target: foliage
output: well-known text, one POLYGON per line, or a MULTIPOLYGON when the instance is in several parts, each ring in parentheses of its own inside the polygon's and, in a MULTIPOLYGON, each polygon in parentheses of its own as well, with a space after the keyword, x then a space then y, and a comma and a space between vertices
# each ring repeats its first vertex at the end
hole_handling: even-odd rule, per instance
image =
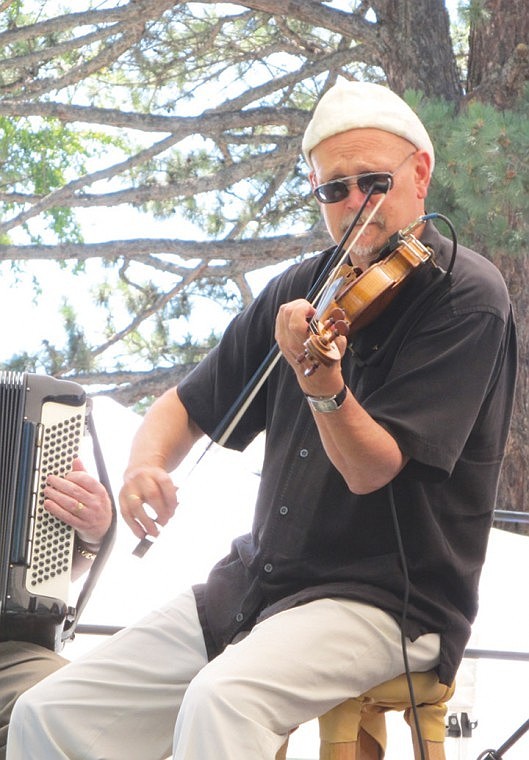
POLYGON ((508 250, 514 254, 524 253, 527 247, 529 211, 529 135, 526 126, 529 115, 529 87, 523 99, 510 111, 499 111, 489 104, 474 102, 457 114, 454 104, 432 100, 420 107, 421 116, 435 140, 437 165, 429 195, 429 209, 446 214, 455 225, 460 240, 491 257, 496 251, 508 250))
POLYGON ((453 219, 463 240, 491 254, 501 244, 520 251, 527 236, 527 140, 524 136, 527 100, 504 113, 477 102, 463 102, 468 24, 488 24, 488 0, 462 4, 467 19, 450 31, 443 0, 402 0, 397 14, 393 0, 334 0, 324 3, 302 0, 286 6, 276 0, 255 0, 247 4, 161 0, 88 0, 74 3, 37 0, 15 0, 0 17, 0 127, 0 265, 3 282, 18 286, 34 276, 38 319, 34 320, 36 348, 23 345, 5 355, 4 366, 25 366, 109 388, 132 386, 127 370, 134 373, 134 401, 153 392, 141 383, 154 372, 189 367, 215 342, 230 315, 253 297, 262 268, 283 266, 329 244, 310 191, 300 150, 301 137, 318 94, 339 76, 387 81, 419 110, 436 143, 438 159, 429 205, 453 219), (52 309, 62 315, 62 333, 50 330, 51 287, 67 270, 72 276, 52 309), (36 262, 47 261, 46 277, 36 276, 36 262))

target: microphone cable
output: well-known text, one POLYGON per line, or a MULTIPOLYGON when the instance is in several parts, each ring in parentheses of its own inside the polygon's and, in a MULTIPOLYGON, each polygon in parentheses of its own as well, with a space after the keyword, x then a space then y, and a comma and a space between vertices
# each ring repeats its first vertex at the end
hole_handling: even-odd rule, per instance
POLYGON ((401 563, 404 583, 401 618, 400 624, 401 646, 406 677, 410 699, 411 708, 415 725, 420 755, 420 760, 427 760, 425 750, 424 743, 418 717, 417 705, 414 691, 409 663, 405 630, 405 625, 407 621, 410 587, 408 568, 394 497, 392 481, 387 486, 389 501, 397 544, 399 556, 401 563))

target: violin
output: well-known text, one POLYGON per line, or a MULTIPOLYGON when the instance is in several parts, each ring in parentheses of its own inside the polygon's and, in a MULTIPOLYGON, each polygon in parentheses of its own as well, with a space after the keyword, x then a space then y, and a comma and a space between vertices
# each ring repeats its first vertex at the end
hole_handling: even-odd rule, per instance
POLYGON ((328 366, 342 358, 334 340, 340 335, 349 337, 375 320, 389 305, 412 273, 432 259, 432 252, 410 233, 399 237, 397 248, 387 247, 379 259, 364 271, 345 263, 339 266, 322 293, 316 312, 309 324, 310 334, 304 344, 304 353, 298 357, 299 364, 307 360, 310 364, 304 373, 306 377, 312 375, 321 364, 328 366))

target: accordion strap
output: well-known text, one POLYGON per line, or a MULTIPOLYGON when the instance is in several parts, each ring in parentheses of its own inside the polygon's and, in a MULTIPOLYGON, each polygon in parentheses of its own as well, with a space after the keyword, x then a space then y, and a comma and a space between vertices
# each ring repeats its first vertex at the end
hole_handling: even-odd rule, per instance
POLYGON ((117 519, 117 512, 107 471, 104 461, 92 414, 92 405, 89 398, 87 404, 87 414, 86 425, 92 441, 93 453, 99 479, 107 491, 111 505, 111 524, 103 539, 99 550, 91 566, 78 598, 76 605, 71 615, 67 617, 62 633, 62 641, 65 642, 73 637, 80 616, 88 600, 106 562, 115 540, 117 519))

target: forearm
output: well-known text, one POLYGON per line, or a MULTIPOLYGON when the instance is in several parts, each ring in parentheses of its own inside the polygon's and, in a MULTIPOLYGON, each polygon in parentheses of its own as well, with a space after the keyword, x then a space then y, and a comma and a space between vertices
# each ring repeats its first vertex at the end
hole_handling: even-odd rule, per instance
POLYGON ((72 569, 72 581, 76 580, 88 571, 98 553, 101 546, 101 542, 94 543, 90 543, 83 541, 76 534, 73 548, 72 569))
POLYGON ((146 414, 140 427, 133 440, 126 472, 130 472, 139 467, 149 466, 160 467, 169 473, 177 467, 196 441, 201 437, 202 433, 189 417, 174 388, 171 388, 155 401, 146 414))
POLYGON ((343 476, 350 490, 358 494, 369 493, 382 487, 392 480, 404 466, 407 460, 398 446, 394 438, 365 411, 348 390, 344 403, 338 410, 327 413, 313 412, 323 446, 330 460, 343 476))
POLYGON ((189 417, 174 388, 166 392, 151 406, 133 440, 128 465, 124 474, 124 482, 119 498, 122 516, 137 537, 143 538, 145 534, 156 536, 159 531, 158 526, 167 524, 177 508, 177 489, 169 475, 180 463, 197 440, 202 436, 202 432, 189 417), (154 511, 154 516, 146 511, 145 505, 149 505, 154 511))
MULTIPOLYGON (((342 475, 351 491, 358 494, 368 493, 383 487, 395 477, 407 461, 394 438, 367 413, 348 389, 345 400, 338 410, 329 412, 312 411, 322 443, 329 458, 342 475)), ((299 361, 308 332, 307 322, 314 314, 314 308, 305 301, 299 300, 281 306, 276 323, 276 337, 285 358, 292 367, 301 390, 306 395, 326 398, 340 393, 344 386, 340 360, 331 362, 329 366, 320 365, 315 371, 306 373, 311 361, 299 361)), ((345 338, 338 338, 337 344, 341 356, 345 350, 345 338)))

